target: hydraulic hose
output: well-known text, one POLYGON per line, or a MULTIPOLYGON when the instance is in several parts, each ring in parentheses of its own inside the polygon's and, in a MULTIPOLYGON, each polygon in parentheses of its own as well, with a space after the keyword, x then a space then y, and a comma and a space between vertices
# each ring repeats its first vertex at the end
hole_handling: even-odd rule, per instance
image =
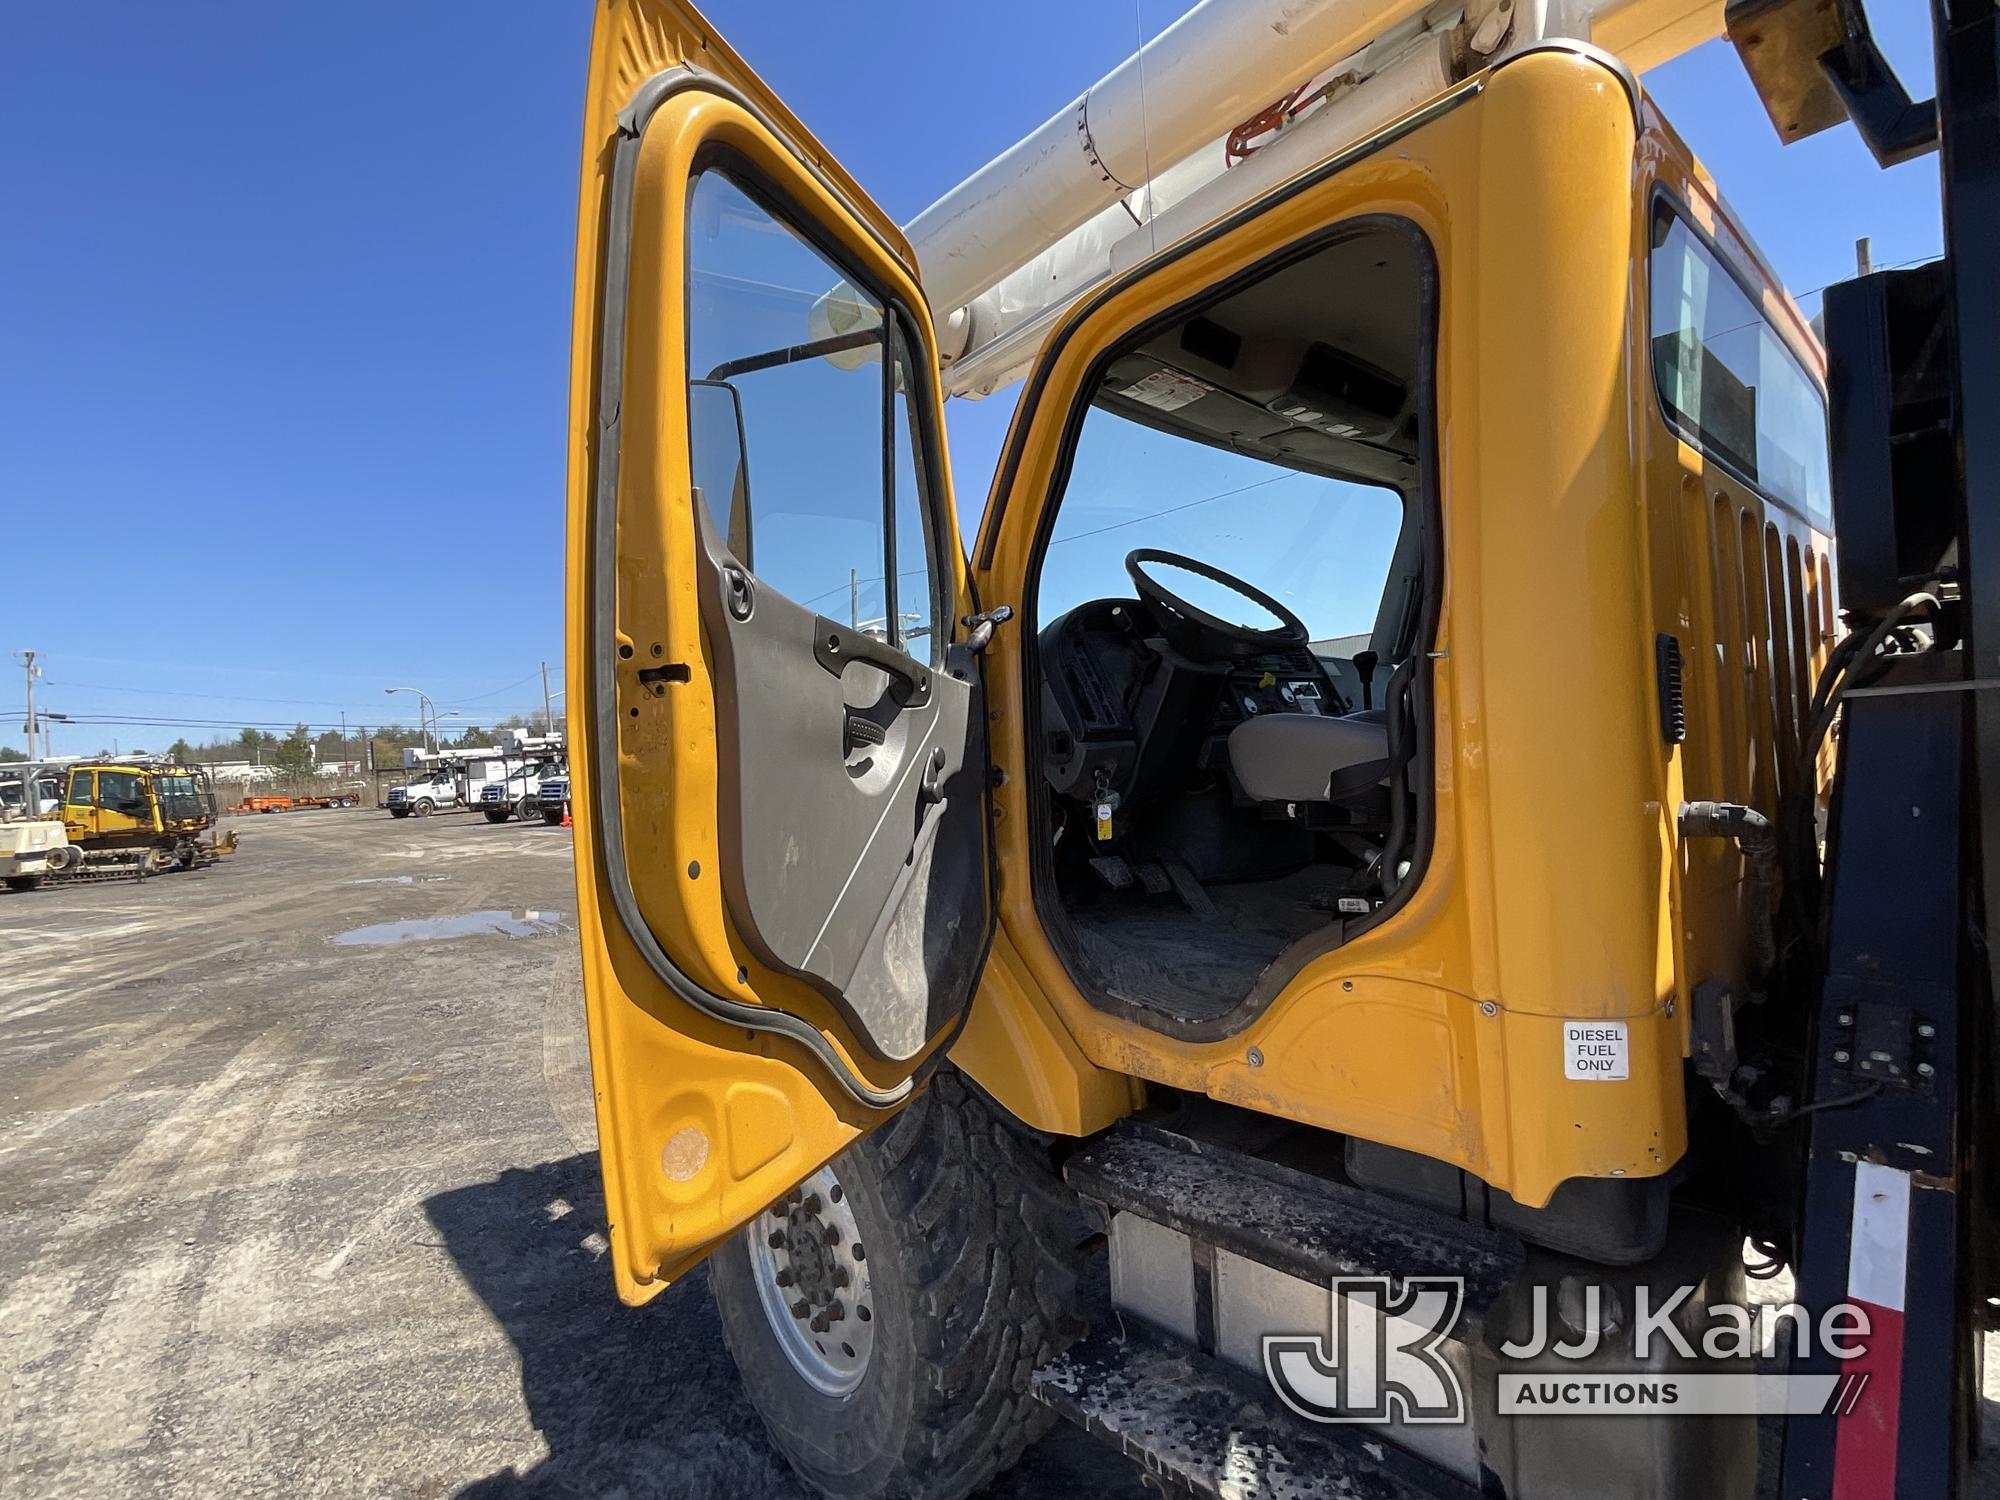
POLYGON ((1809 939, 1816 930, 1821 867, 1816 814, 1818 755, 1850 687, 1864 684, 1865 678, 1879 668, 1878 651, 1918 611, 1928 611, 1934 620, 1941 605, 1935 594, 1918 591, 1893 606, 1868 632, 1850 632, 1832 649, 1815 688, 1800 743, 1790 791, 1780 800, 1779 821, 1782 836, 1787 910, 1799 933, 1809 939))

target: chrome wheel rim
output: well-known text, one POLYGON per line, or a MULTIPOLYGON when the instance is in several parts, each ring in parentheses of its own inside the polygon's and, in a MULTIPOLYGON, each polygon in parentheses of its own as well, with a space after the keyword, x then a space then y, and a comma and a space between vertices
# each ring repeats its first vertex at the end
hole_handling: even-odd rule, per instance
POLYGON ((764 1312, 781 1349, 800 1376, 822 1394, 837 1396, 853 1390, 864 1376, 873 1350, 875 1312, 864 1244, 852 1207, 831 1168, 822 1169, 752 1221, 746 1232, 753 1276, 764 1312))

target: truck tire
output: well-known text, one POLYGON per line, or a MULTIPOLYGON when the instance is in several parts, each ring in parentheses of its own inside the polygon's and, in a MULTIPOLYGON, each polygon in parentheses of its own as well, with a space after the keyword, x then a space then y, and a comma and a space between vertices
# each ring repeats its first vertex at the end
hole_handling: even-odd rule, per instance
POLYGON ((541 813, 542 820, 549 825, 561 825, 563 814, 561 808, 542 808, 541 813))
POLYGON ((34 890, 41 884, 43 878, 41 874, 11 875, 4 878, 5 887, 11 891, 22 892, 34 890))
POLYGON ((422 798, 415 803, 413 811, 417 817, 427 817, 431 815, 435 806, 434 802, 428 798, 422 798))
POLYGON ((400 819, 409 816, 409 809, 406 807, 391 807, 389 810, 391 817, 400 819))
POLYGON ((513 812, 524 822, 530 821, 537 813, 539 808, 538 800, 532 796, 523 796, 514 804, 513 812))
POLYGON ((510 810, 503 808, 489 808, 483 809, 483 814, 486 821, 493 824, 500 824, 506 822, 511 816, 510 810))
POLYGON ((1027 1394, 1031 1371, 1083 1333, 1076 1295, 1080 1233, 1074 1206, 1040 1143, 947 1067, 917 1101, 764 1213, 710 1257, 710 1279, 726 1343, 772 1442, 809 1486, 833 1500, 959 1500, 1011 1466, 1053 1418, 1027 1394))

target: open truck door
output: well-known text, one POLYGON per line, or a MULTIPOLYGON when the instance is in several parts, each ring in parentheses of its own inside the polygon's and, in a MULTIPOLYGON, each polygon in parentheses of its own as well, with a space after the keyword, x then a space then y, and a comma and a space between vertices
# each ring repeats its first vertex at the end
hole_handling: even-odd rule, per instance
POLYGON ((599 8, 592 45, 580 204, 569 467, 569 637, 579 921, 601 1150, 617 1285, 627 1302, 644 1301, 916 1093, 968 1005, 990 941, 985 729, 972 602, 947 479, 934 331, 905 238, 691 7, 666 0, 611 0, 599 8))

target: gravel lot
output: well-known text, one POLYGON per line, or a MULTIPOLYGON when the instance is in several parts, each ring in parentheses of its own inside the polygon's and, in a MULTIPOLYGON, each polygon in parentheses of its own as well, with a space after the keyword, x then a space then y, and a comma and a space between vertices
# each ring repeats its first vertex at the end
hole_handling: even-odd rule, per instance
MULTIPOLYGON (((800 1494, 739 1393, 700 1274, 635 1313, 616 1303, 607 1266, 576 972, 569 831, 456 816, 403 821, 362 809, 241 819, 242 850, 211 869, 133 882, 0 894, 0 1487, 6 1496, 190 1494, 784 1496, 800 1494), (363 928, 502 911, 525 936, 422 925, 415 941, 363 928)), ((994 1491, 1008 1496, 1139 1493, 1126 1468, 1065 1427, 994 1491)))
MULTIPOLYGON (((575 948, 569 831, 459 816, 400 821, 362 809, 241 819, 242 850, 206 871, 0 896, 0 1495, 182 1495, 802 1497, 740 1394, 700 1272, 637 1312, 616 1303, 607 1266, 575 948)), ((1142 1493, 1130 1468, 1076 1431, 1061 1426, 990 1494, 1123 1500, 1142 1493)), ((1973 1491, 1998 1496, 1992 1447, 2000 1367, 1988 1341, 1985 1455, 1973 1491)))

